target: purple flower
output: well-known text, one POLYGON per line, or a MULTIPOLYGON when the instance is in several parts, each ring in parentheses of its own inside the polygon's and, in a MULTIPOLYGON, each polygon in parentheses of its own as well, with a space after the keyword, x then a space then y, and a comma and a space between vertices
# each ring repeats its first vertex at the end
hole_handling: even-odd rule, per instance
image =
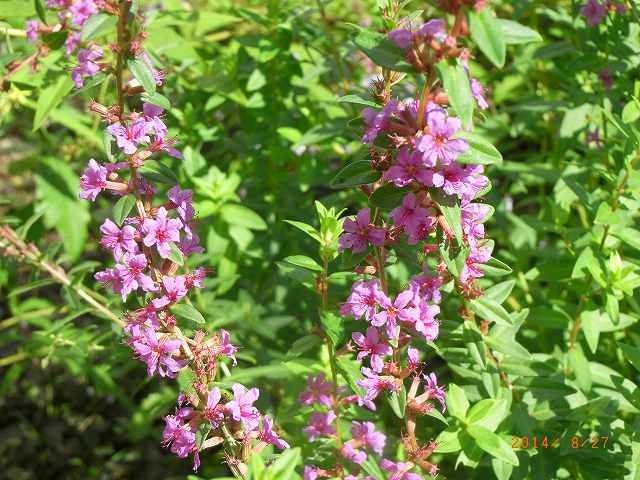
POLYGON ((258 438, 265 442, 273 445, 277 448, 281 449, 290 448, 290 445, 285 441, 279 437, 277 433, 273 429, 273 420, 267 416, 262 416, 262 422, 258 438))
POLYGON ((417 139, 416 148, 423 153, 423 160, 425 164, 430 167, 434 167, 439 164, 443 165, 447 165, 455 161, 460 154, 466 152, 469 148, 467 142, 463 139, 454 137, 461 127, 461 123, 459 119, 454 117, 448 117, 446 113, 440 110, 435 110, 429 113, 427 120, 428 132, 417 139))
POLYGON ((115 268, 110 268, 96 273, 94 276, 95 279, 106 287, 111 286, 113 293, 117 294, 121 294, 122 292, 123 285, 121 277, 117 269, 115 268))
POLYGON ((76 25, 82 26, 93 14, 97 13, 98 9, 96 5, 93 0, 75 0, 69 8, 69 12, 72 16, 72 20, 76 25))
POLYGON ((307 376, 307 389, 302 392, 299 396, 300 403, 304 405, 311 405, 316 403, 330 407, 333 405, 332 395, 333 389, 333 384, 327 381, 324 373, 318 373, 320 374, 307 376))
POLYGON ((585 17, 586 21, 589 26, 594 26, 600 24, 606 15, 607 11, 605 5, 601 4, 598 0, 587 0, 587 2, 582 6, 581 10, 581 14, 585 17))
POLYGON ((362 400, 364 404, 369 403, 370 407, 373 405, 372 403, 382 391, 394 392, 399 390, 398 380, 393 377, 387 376, 379 376, 369 368, 363 367, 361 371, 365 377, 357 382, 356 384, 365 390, 365 394, 362 400))
POLYGON ((367 127, 364 135, 361 142, 372 144, 377 137, 387 126, 391 115, 397 111, 399 106, 398 102, 394 100, 390 100, 383 108, 382 110, 378 111, 371 108, 366 108, 362 111, 362 115, 367 127))
POLYGON ((144 273, 148 264, 147 259, 144 254, 134 254, 126 252, 120 260, 122 263, 115 265, 122 282, 121 293, 124 302, 129 293, 140 288, 147 292, 156 291, 158 288, 150 277, 144 273))
POLYGON ((399 294, 393 302, 389 300, 382 305, 382 310, 376 314, 371 322, 372 325, 378 327, 385 326, 388 338, 396 338, 398 333, 397 324, 397 320, 414 324, 419 318, 419 310, 412 305, 414 294, 411 290, 405 290, 399 294))
POLYGON ((416 320, 413 326, 415 330, 423 335, 427 341, 432 341, 436 339, 439 333, 439 321, 435 318, 440 312, 440 307, 437 305, 429 305, 424 299, 418 303, 419 316, 416 320))
POLYGON ((487 218, 491 210, 490 206, 482 203, 469 203, 461 205, 461 221, 464 235, 467 240, 472 239, 480 239, 484 238, 485 232, 484 226, 482 222, 487 218))
POLYGON ((185 275, 185 280, 187 288, 195 287, 200 288, 204 288, 204 284, 203 282, 206 277, 206 269, 203 267, 199 267, 190 272, 185 275))
POLYGON ((456 163, 452 163, 443 169, 443 180, 442 187, 445 192, 450 195, 455 195, 462 200, 466 202, 473 200, 482 189, 485 188, 489 181, 487 177, 483 175, 484 167, 481 165, 471 165, 461 166, 456 163))
POLYGON ((183 227, 186 234, 177 244, 177 246, 184 256, 188 256, 194 253, 201 253, 205 251, 201 246, 199 236, 193 231, 191 229, 188 224, 183 227))
POLYGON ((404 198, 401 206, 394 209, 390 215, 396 226, 403 228, 409 239, 409 243, 413 244, 422 239, 431 231, 436 222, 435 216, 430 216, 427 209, 420 207, 414 194, 409 192, 404 198))
POLYGON ((149 131, 149 124, 143 119, 137 119, 124 126, 119 122, 112 124, 107 127, 107 130, 115 139, 119 148, 123 150, 125 154, 130 155, 134 154, 138 150, 138 145, 147 143, 151 140, 148 135, 149 131))
POLYGON ((340 306, 340 313, 343 315, 349 315, 357 319, 364 316, 367 321, 371 321, 377 312, 377 307, 382 304, 388 302, 388 299, 381 289, 379 280, 372 280, 368 281, 358 281, 353 284, 351 294, 345 303, 340 306))
POLYGON ((204 418, 209 421, 211 425, 214 429, 220 427, 224 421, 225 406, 220 403, 221 397, 221 392, 216 386, 209 391, 207 398, 207 402, 203 414, 204 418))
POLYGON ((414 370, 418 368, 421 364, 420 353, 418 349, 413 347, 409 347, 407 351, 407 358, 408 356, 407 366, 409 369, 414 370))
POLYGON ((194 457, 194 470, 198 470, 200 463, 196 442, 196 434, 188 420, 192 412, 190 408, 181 408, 176 411, 176 415, 171 415, 165 416, 165 427, 163 431, 163 446, 170 447, 171 452, 181 458, 185 458, 192 453, 194 457))
POLYGON ((71 31, 68 35, 66 39, 64 44, 67 55, 71 55, 76 49, 80 43, 81 39, 81 32, 71 31))
POLYGON ((34 20, 30 20, 26 22, 25 32, 26 30, 26 36, 29 41, 34 42, 38 39, 39 35, 39 27, 40 25, 38 21, 34 20))
POLYGON ((162 297, 154 299, 152 302, 154 307, 159 310, 167 306, 167 305, 175 303, 188 294, 188 290, 186 286, 185 277, 180 275, 172 276, 166 275, 162 277, 162 285, 165 293, 162 297))
POLYGON ((100 66, 95 61, 101 58, 103 54, 102 48, 93 45, 86 49, 80 50, 77 57, 78 59, 78 65, 72 69, 71 75, 76 87, 81 88, 84 84, 84 77, 94 77, 100 70, 100 66))
POLYGON ((339 242, 341 250, 352 249, 354 253, 362 252, 371 244, 377 246, 383 246, 386 234, 384 229, 371 224, 370 211, 369 207, 359 211, 355 220, 347 218, 344 223, 344 232, 340 237, 339 242))
POLYGON ((396 163, 392 166, 384 173, 383 178, 399 187, 403 187, 414 181, 426 185, 432 185, 432 171, 424 166, 421 152, 416 152, 410 153, 408 149, 404 148, 399 151, 397 156, 396 163))
POLYGON ((412 44, 412 32, 407 29, 401 28, 393 30, 388 33, 388 38, 400 48, 404 50, 408 49, 412 44))
POLYGON ((106 168, 96 162, 95 159, 90 159, 87 167, 80 178, 80 190, 79 197, 86 200, 96 201, 95 200, 98 194, 104 190, 107 184, 107 178, 108 172, 106 168))
POLYGON ((351 433, 353 439, 360 442, 376 453, 382 454, 386 441, 386 437, 383 433, 376 431, 375 426, 372 422, 361 422, 353 421, 351 427, 351 433))
POLYGON ((320 474, 320 470, 318 467, 311 465, 307 465, 304 467, 303 476, 303 480, 316 480, 318 479, 320 474))
POLYGON ((352 335, 353 340, 358 346, 360 350, 356 358, 361 361, 368 356, 370 357, 371 366, 374 372, 378 373, 382 371, 384 363, 384 357, 392 354, 392 350, 390 346, 379 340, 379 335, 377 329, 373 327, 369 327, 366 332, 366 336, 359 332, 354 332, 352 335))
POLYGON ((360 465, 365 461, 367 457, 366 453, 362 451, 355 448, 349 441, 343 444, 341 451, 341 455, 346 459, 356 464, 360 465))
POLYGON ((425 391, 429 394, 429 398, 434 398, 438 400, 441 405, 442 410, 443 414, 446 410, 446 394, 443 387, 438 386, 437 378, 434 372, 429 374, 425 374, 423 377, 426 383, 425 391))
POLYGON ((149 376, 153 376, 157 371, 161 377, 175 378, 180 370, 185 366, 186 362, 177 360, 172 356, 180 351, 181 341, 176 339, 170 340, 158 340, 155 330, 151 328, 145 328, 143 336, 133 343, 134 350, 138 357, 147 364, 147 371, 149 376))
POLYGON ((237 361, 235 357, 235 353, 237 352, 238 348, 231 344, 229 332, 223 329, 220 329, 219 334, 215 339, 215 344, 213 348, 213 352, 215 356, 223 356, 232 359, 234 365, 236 365, 237 361))
POLYGON ((224 406, 234 420, 241 421, 246 431, 253 431, 258 425, 260 415, 258 410, 252 405, 259 398, 259 390, 255 388, 248 389, 241 384, 235 383, 232 387, 234 398, 224 406))
POLYGON ((389 480, 423 480, 421 475, 414 473, 410 472, 414 465, 409 462, 400 462, 396 463, 391 461, 387 459, 382 459, 380 464, 383 469, 393 474, 389 478, 389 480))
POLYGON ((332 425, 333 421, 337 418, 334 412, 331 410, 325 413, 323 412, 315 412, 311 415, 310 424, 302 430, 306 434, 310 441, 313 441, 320 437, 333 435, 336 431, 332 425))
POLYGON ((438 274, 432 274, 428 272, 413 277, 410 282, 410 287, 416 294, 416 298, 414 298, 414 303, 418 303, 422 299, 436 303, 440 303, 441 299, 441 294, 440 289, 443 283, 443 278, 438 274))
POLYGON ((167 212, 164 207, 160 207, 157 211, 155 219, 147 218, 143 221, 142 230, 145 235, 142 242, 148 247, 155 245, 159 255, 163 258, 168 258, 170 254, 171 248, 170 242, 176 242, 180 240, 180 230, 184 224, 178 219, 171 219, 167 217, 167 212))
POLYGON ((135 240, 136 229, 132 226, 126 225, 121 229, 112 221, 107 218, 100 228, 102 235, 100 243, 104 248, 111 250, 113 255, 116 260, 119 260, 125 252, 136 253, 138 252, 138 245, 135 240))
POLYGON ((479 108, 484 110, 490 107, 487 101, 485 96, 486 92, 485 88, 476 78, 471 78, 470 82, 470 86, 472 94, 479 108))
POLYGON ((193 219, 195 212, 192 204, 193 198, 193 192, 190 190, 182 190, 177 186, 173 186, 168 193, 168 197, 171 202, 173 207, 177 210, 179 217, 186 223, 193 219))
POLYGON ((446 22, 442 19, 431 19, 418 28, 416 34, 427 39, 434 38, 440 41, 444 41, 447 37, 446 26, 446 22))
POLYGON ((480 265, 487 263, 491 257, 492 249, 491 244, 487 243, 479 244, 481 243, 475 242, 470 242, 471 249, 460 275, 460 280, 463 284, 467 284, 477 278, 480 278, 484 276, 484 272, 480 267, 480 265))

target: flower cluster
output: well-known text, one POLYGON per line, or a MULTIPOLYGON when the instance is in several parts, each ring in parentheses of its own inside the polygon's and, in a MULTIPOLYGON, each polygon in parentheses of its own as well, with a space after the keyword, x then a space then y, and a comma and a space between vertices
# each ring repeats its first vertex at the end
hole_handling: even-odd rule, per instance
POLYGON ((441 327, 438 318, 444 285, 452 287, 468 299, 480 295, 476 280, 485 274, 481 266, 491 259, 492 242, 485 238, 484 222, 491 214, 491 207, 477 200, 491 187, 482 165, 470 163, 472 146, 461 120, 452 113, 447 94, 437 79, 436 63, 455 61, 469 82, 469 89, 479 110, 489 108, 484 86, 471 75, 469 66, 470 50, 459 45, 459 39, 469 34, 464 7, 484 8, 485 2, 471 1, 439 2, 444 10, 455 15, 455 22, 449 27, 446 19, 431 19, 417 28, 402 27, 388 32, 388 39, 397 45, 414 70, 425 76, 423 91, 418 98, 395 99, 392 90, 400 78, 386 71, 372 82, 371 94, 380 107, 363 109, 364 132, 361 141, 370 148, 371 167, 381 173, 378 181, 361 189, 372 198, 379 188, 392 193, 381 209, 362 208, 354 218, 346 218, 339 242, 340 251, 350 250, 367 264, 356 267, 356 273, 367 274, 353 284, 349 296, 339 309, 343 316, 366 321, 366 327, 354 332, 348 345, 340 351, 354 351, 361 364, 361 378, 357 381, 358 395, 347 396, 322 376, 311 376, 300 400, 304 405, 317 405, 304 431, 310 439, 328 438, 336 440, 342 460, 333 468, 306 467, 306 480, 349 473, 348 479, 362 478, 359 467, 370 452, 384 455, 383 433, 375 431, 374 424, 356 422, 352 424, 350 439, 341 438, 336 406, 353 404, 373 410, 382 395, 392 400, 406 397, 406 407, 397 415, 404 416, 406 431, 402 438, 407 461, 396 462, 382 457, 378 465, 393 479, 412 480, 423 478, 418 471, 435 475, 439 468, 428 460, 437 446, 433 440, 421 444, 415 432, 417 416, 446 410, 446 394, 434 372, 428 372, 420 358, 419 346, 437 339, 441 327), (422 267, 402 288, 396 290, 387 280, 384 270, 391 251, 404 244, 415 247, 422 267), (392 199, 400 201, 384 214, 392 199))
POLYGON ((126 110, 125 96, 143 92, 135 80, 125 81, 124 65, 132 59, 141 61, 153 76, 157 87, 162 85, 165 74, 154 69, 143 47, 144 32, 130 36, 131 3, 127 1, 91 0, 48 0, 48 6, 58 11, 60 23, 54 26, 45 26, 31 20, 27 26, 28 37, 35 41, 41 33, 64 32, 67 36, 67 54, 78 49, 78 64, 70 71, 77 88, 100 71, 113 72, 118 89, 118 103, 108 107, 92 100, 89 107, 106 125, 108 151, 114 142, 118 147, 111 162, 101 163, 92 158, 81 176, 79 197, 94 202, 100 194, 108 193, 120 198, 117 218, 104 220, 100 228, 100 244, 113 257, 114 265, 97 272, 94 278, 120 297, 127 307, 123 328, 126 339, 136 358, 145 363, 148 375, 173 379, 190 369, 191 387, 179 396, 175 413, 165 417, 163 444, 179 457, 193 456, 195 470, 200 466, 199 451, 228 442, 227 456, 241 470, 246 468, 247 457, 270 444, 282 449, 290 446, 273 430, 273 419, 264 415, 253 405, 259 399, 259 390, 235 383, 229 392, 215 385, 221 363, 236 362, 237 348, 230 342, 230 335, 225 329, 210 334, 197 330, 191 337, 183 334, 179 320, 202 317, 186 299, 193 290, 204 288, 207 272, 204 267, 188 268, 188 261, 191 254, 204 252, 198 236, 192 191, 173 185, 165 191, 153 183, 154 176, 145 174, 145 163, 157 160, 150 157, 166 154, 180 160, 183 155, 173 147, 177 141, 169 136, 162 107, 143 102, 142 111, 126 110), (117 45, 108 49, 93 42, 82 44, 79 31, 91 16, 100 12, 118 17, 117 45), (113 53, 113 64, 98 64, 106 50, 113 53))
POLYGON ((581 13, 585 18, 588 26, 595 26, 603 22, 609 11, 615 14, 625 14, 627 10, 625 3, 621 1, 605 0, 587 0, 585 4, 581 8, 581 13))

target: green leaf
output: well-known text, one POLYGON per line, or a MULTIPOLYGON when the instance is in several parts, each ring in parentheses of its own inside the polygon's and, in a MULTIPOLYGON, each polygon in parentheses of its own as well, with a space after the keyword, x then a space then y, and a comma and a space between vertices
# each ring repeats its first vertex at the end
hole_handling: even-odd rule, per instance
POLYGON ((357 382, 361 379, 362 375, 360 369, 360 362, 352 360, 346 356, 339 356, 336 360, 336 365, 338 370, 343 376, 354 393, 362 397, 363 393, 362 388, 357 385, 357 382))
POLYGON ((452 65, 445 61, 441 61, 436 65, 450 104, 453 110, 462 122, 465 128, 471 127, 475 102, 471 92, 469 76, 463 66, 459 64, 452 65))
POLYGON ((99 13, 94 15, 93 15, 87 20, 83 26, 81 34, 81 40, 84 42, 98 38, 110 32, 114 31, 117 21, 115 16, 104 13, 99 13))
POLYGON ((184 265, 184 256, 182 252, 174 242, 170 242, 170 248, 169 255, 168 259, 180 266, 184 265))
POLYGON ((300 448, 289 448, 279 455, 277 458, 267 469, 270 479, 277 480, 289 480, 296 478, 295 473, 295 468, 300 464, 301 458, 301 453, 300 448))
POLYGON ((41 92, 40 93, 37 101, 32 130, 34 131, 40 128, 48 116, 63 100, 73 88, 73 83, 71 79, 68 75, 62 75, 57 79, 56 83, 48 87, 41 92))
POLYGON ((633 96, 632 100, 627 103, 623 109, 621 116, 622 120, 625 124, 633 123, 640 118, 640 101, 633 96))
POLYGON ((288 263, 307 269, 321 272, 323 270, 322 266, 318 264, 315 260, 307 256, 301 255, 294 255, 283 258, 283 260, 288 263))
POLYGON ((599 325, 601 323, 602 313, 599 309, 585 309, 580 315, 583 333, 592 353, 596 353, 598 345, 600 332, 599 325))
POLYGON ((361 50, 376 64, 381 67, 391 70, 406 72, 410 72, 414 68, 404 59, 404 52, 384 35, 379 33, 361 29, 355 36, 353 41, 357 47, 361 50))
POLYGON ((602 225, 615 225, 620 222, 620 218, 616 212, 612 210, 611 206, 607 202, 603 202, 599 205, 594 222, 595 224, 602 225))
POLYGON ((406 390, 403 383, 399 392, 393 392, 389 393, 388 398, 389 404, 394 412, 398 418, 404 418, 406 406, 406 401, 407 395, 406 390))
POLYGON ((147 159, 142 167, 138 171, 150 180, 171 185, 177 184, 178 180, 173 170, 157 160, 153 160, 147 159))
POLYGON ((372 169, 370 162, 366 160, 358 160, 348 164, 339 171, 329 184, 333 188, 342 188, 351 187, 364 184, 368 184, 376 182, 381 176, 381 172, 372 169))
POLYGON ((267 81, 265 76, 259 69, 255 69, 250 76, 247 82, 246 88, 248 92, 251 92, 259 90, 267 84, 267 81))
POLYGON ((508 406, 507 401, 503 399, 499 400, 493 399, 483 399, 475 404, 469 411, 467 414, 466 419, 467 424, 474 424, 483 426, 493 432, 497 429, 508 413, 508 406))
POLYGON ((592 381, 589 367, 589 363, 578 344, 576 347, 569 350, 568 355, 568 362, 571 369, 572 369, 578 385, 582 391, 587 392, 591 391, 592 381))
POLYGON ((357 95, 353 94, 349 94, 341 97, 338 100, 339 103, 348 103, 359 104, 375 108, 379 108, 381 106, 376 103, 370 100, 365 99, 357 95))
POLYGON ((480 265, 480 268, 489 276, 500 276, 507 275, 512 273, 512 269, 508 265, 492 256, 489 261, 485 264, 480 265))
POLYGON ((508 312, 500 304, 489 298, 484 297, 480 297, 469 302, 469 306, 471 310, 485 320, 492 321, 498 324, 512 326, 513 322, 508 312))
POLYGON ((373 456, 369 455, 365 461, 360 465, 365 472, 371 476, 376 480, 386 480, 386 475, 382 471, 377 461, 373 456))
POLYGON ((46 12, 41 0, 34 0, 34 2, 35 10, 39 18, 45 25, 47 24, 46 17, 46 12))
POLYGON ((136 198, 133 194, 129 194, 121 197, 116 203, 113 208, 113 214, 115 223, 119 226, 122 226, 124 219, 127 218, 132 209, 136 203, 136 198))
POLYGON ((455 384, 451 383, 447 392, 446 401, 447 406, 451 415, 462 421, 466 419, 468 408, 469 410, 469 402, 463 389, 455 384))
POLYGON ((252 230, 267 230, 267 225, 259 215, 247 207, 237 204, 224 204, 220 210, 221 217, 228 223, 234 225, 240 225, 252 230))
POLYGON ((490 164, 502 164, 503 158, 501 154, 492 144, 476 133, 470 132, 463 132, 457 136, 466 140, 469 146, 469 150, 458 157, 457 161, 460 163, 489 165, 490 164))
POLYGON ((618 346, 622 349, 627 360, 640 372, 640 348, 618 342, 618 346))
POLYGON ((508 297, 511 293, 516 284, 515 280, 508 280, 492 286, 484 291, 484 296, 489 299, 501 305, 508 297))
POLYGON ((497 18, 496 20, 500 27, 504 40, 506 44, 521 44, 544 41, 543 40, 542 36, 536 31, 517 22, 510 20, 497 18))
POLYGON ((430 191, 432 197, 436 202, 447 224, 451 229, 459 245, 463 245, 463 235, 461 215, 461 209, 456 197, 448 195, 444 195, 439 189, 434 189, 430 191))
POLYGON ((316 229, 310 225, 303 222, 296 221, 290 220, 285 220, 283 221, 297 228, 305 233, 319 242, 323 241, 322 240, 317 229, 316 229))
POLYGON ((369 198, 369 202, 371 206, 383 209, 384 210, 391 210, 401 204, 403 197, 410 191, 407 189, 401 189, 391 184, 384 184, 373 192, 373 193, 369 198))
POLYGON ((484 8, 479 12, 469 12, 469 26, 472 39, 489 60, 496 66, 500 68, 504 66, 506 54, 506 46, 505 39, 501 25, 494 16, 494 12, 488 8, 484 8))
POLYGON ((155 105, 164 109, 164 110, 168 110, 171 108, 171 104, 169 100, 161 94, 157 92, 150 94, 146 92, 141 95, 142 101, 148 103, 155 105))
POLYGON ((156 82, 151 69, 142 59, 132 59, 127 62, 128 68, 137 81, 143 86, 146 93, 153 94, 156 90, 156 82))
POLYGON ((322 312, 320 319, 323 330, 330 339, 335 347, 341 345, 344 340, 345 331, 344 324, 344 320, 338 315, 332 312, 322 312))
POLYGON ((617 237, 628 245, 637 250, 640 250, 640 231, 632 228, 624 228, 613 233, 617 237))
POLYGON ((435 452, 440 453, 450 453, 459 451, 462 447, 459 438, 460 430, 453 427, 449 427, 441 432, 436 439, 437 447, 435 452))
POLYGON ((177 317, 192 321, 198 324, 205 324, 205 319, 201 313, 197 309, 191 305, 187 303, 178 303, 170 307, 170 309, 177 317))
POLYGON ((477 443, 480 448, 494 457, 518 467, 519 463, 518 458, 510 445, 499 436, 483 426, 477 425, 469 425, 467 428, 467 432, 477 443))

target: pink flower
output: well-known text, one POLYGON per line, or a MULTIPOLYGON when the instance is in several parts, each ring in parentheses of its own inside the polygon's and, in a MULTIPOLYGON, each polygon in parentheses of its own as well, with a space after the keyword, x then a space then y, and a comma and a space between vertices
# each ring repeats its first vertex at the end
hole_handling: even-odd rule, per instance
POLYGON ((377 137, 387 126, 391 116, 397 111, 399 106, 398 102, 394 100, 390 100, 380 111, 375 110, 371 108, 366 108, 362 111, 362 115, 367 126, 362 141, 364 143, 372 144, 377 137))
POLYGON ((302 392, 299 396, 300 403, 304 405, 311 405, 316 403, 330 407, 333 405, 332 395, 333 389, 333 384, 327 381, 324 373, 318 373, 320 374, 307 376, 307 389, 302 392))
POLYGON ((204 288, 204 284, 203 282, 206 277, 206 269, 203 267, 199 267, 190 272, 185 275, 185 281, 187 288, 195 287, 200 288, 204 288))
POLYGON ((26 22, 25 32, 26 30, 26 36, 29 41, 34 42, 38 39, 39 35, 39 27, 40 25, 38 21, 34 20, 30 20, 26 22))
POLYGON ((181 345, 181 341, 176 339, 170 340, 158 340, 156 333, 152 328, 144 328, 144 336, 133 343, 134 350, 138 357, 147 364, 147 371, 149 376, 153 376, 156 372, 162 377, 175 378, 180 370, 185 366, 186 362, 177 360, 172 355, 179 353, 181 345))
POLYGON ((446 394, 443 387, 438 386, 438 382, 435 373, 431 373, 427 375, 425 373, 424 377, 423 377, 426 383, 425 391, 429 394, 429 398, 434 398, 440 402, 443 414, 446 410, 446 394))
POLYGON ((386 437, 383 433, 376 431, 375 426, 372 422, 361 422, 353 421, 351 427, 351 433, 353 439, 360 442, 376 453, 382 454, 386 441, 386 437))
POLYGON ((366 461, 367 456, 365 452, 362 451, 355 448, 354 447, 351 442, 347 442, 342 445, 341 451, 341 455, 346 459, 354 463, 359 465, 366 461))
POLYGON ((273 429, 273 420, 267 416, 263 416, 260 430, 258 438, 265 442, 273 445, 277 448, 281 449, 290 448, 290 445, 285 441, 279 437, 277 433, 273 429))
POLYGON ((598 0, 588 0, 581 9, 581 13, 585 18, 589 26, 593 26, 597 25, 602 22, 607 12, 605 5, 601 4, 598 0))
POLYGON ((463 167, 456 163, 452 163, 443 169, 443 180, 442 187, 445 192, 450 195, 455 195, 462 200, 466 202, 473 200, 482 189, 485 188, 489 181, 486 176, 482 175, 484 169, 482 165, 467 165, 463 167))
POLYGON ((207 398, 207 402, 203 414, 204 418, 209 421, 211 425, 214 429, 220 427, 224 421, 225 411, 224 405, 220 403, 221 397, 221 392, 216 386, 209 391, 207 398))
POLYGON ((79 197, 86 200, 96 201, 95 200, 98 194, 104 190, 107 184, 107 178, 108 172, 106 168, 96 162, 95 159, 90 159, 87 167, 80 178, 80 190, 79 197))
POLYGON ((310 423, 307 427, 303 428, 303 432, 306 434, 310 441, 313 441, 322 436, 330 436, 336 433, 335 428, 331 425, 336 418, 337 418, 334 412, 331 410, 325 413, 321 412, 314 412, 311 416, 310 423))
POLYGON ((416 152, 410 153, 408 149, 402 147, 397 156, 396 163, 392 166, 384 173, 383 178, 399 187, 405 186, 414 181, 426 185, 432 185, 432 171, 424 166, 421 152, 416 152))
POLYGON ((389 480, 423 480, 422 476, 418 474, 409 472, 413 468, 413 464, 409 462, 400 462, 396 463, 391 461, 387 459, 382 459, 380 464, 383 469, 393 474, 389 478, 389 480))
POLYGON ((109 268, 107 269, 96 273, 94 276, 95 279, 106 287, 107 286, 111 286, 113 293, 117 294, 121 294, 122 292, 123 285, 121 277, 117 269, 115 268, 109 268))
POLYGON ((482 203, 466 203, 461 206, 461 221, 464 235, 467 240, 474 239, 480 239, 484 238, 485 232, 484 226, 482 222, 487 218, 491 210, 490 206, 482 203))
POLYGON ((426 39, 434 38, 440 41, 444 41, 447 35, 446 28, 446 22, 442 19, 431 19, 419 27, 416 33, 417 35, 425 38, 426 39))
POLYGON ((377 307, 382 304, 386 304, 388 299, 381 289, 379 280, 372 280, 368 281, 358 281, 353 284, 351 293, 348 299, 340 308, 341 315, 349 315, 357 319, 364 316, 367 321, 371 321, 377 312, 377 307))
POLYGON ((150 139, 149 134, 149 125, 145 120, 140 118, 125 125, 123 125, 119 122, 112 124, 107 127, 107 131, 114 137, 119 148, 123 150, 125 154, 130 155, 134 154, 137 150, 139 145, 149 143, 150 139))
POLYGON ((361 361, 368 356, 370 356, 370 360, 373 371, 378 373, 382 371, 384 363, 384 357, 392 354, 392 350, 390 346, 379 340, 379 335, 377 329, 373 327, 369 327, 366 332, 366 336, 359 332, 354 332, 352 335, 353 340, 358 346, 360 350, 356 358, 361 361))
POLYGON ((185 235, 180 240, 177 244, 178 247, 184 256, 188 256, 194 253, 203 253, 204 250, 200 244, 200 240, 198 235, 193 231, 191 229, 188 224, 184 226, 185 235))
POLYGON ((102 238, 100 241, 101 246, 112 251, 112 253, 115 259, 119 260, 125 252, 136 253, 138 252, 138 245, 135 240, 136 230, 134 227, 127 225, 123 226, 121 230, 114 222, 107 218, 100 228, 102 234, 102 238))
POLYGON ((253 431, 258 425, 260 415, 257 409, 252 405, 259 398, 259 390, 255 388, 248 389, 241 384, 235 383, 232 387, 234 396, 233 400, 227 403, 225 407, 234 420, 241 421, 246 431, 253 431))
POLYGON ((470 86, 472 94, 479 108, 484 110, 490 107, 485 97, 486 91, 485 87, 475 78, 471 78, 470 82, 470 86))
POLYGON ((413 347, 409 347, 407 351, 407 355, 408 359, 407 363, 407 367, 412 370, 416 370, 422 363, 420 359, 420 353, 418 349, 413 347))
POLYGON ((97 13, 98 10, 93 0, 75 0, 69 8, 69 13, 71 14, 73 23, 82 26, 93 14, 97 13))
POLYGON ((192 204, 193 198, 193 192, 190 190, 181 190, 178 186, 174 186, 169 190, 168 195, 169 200, 171 201, 172 207, 176 209, 180 218, 186 223, 192 220, 195 214, 195 212, 192 204))
POLYGON ((413 325, 413 328, 424 336, 427 341, 432 341, 436 339, 439 333, 439 321, 435 318, 440 312, 440 307, 437 305, 429 305, 424 299, 418 304, 419 316, 413 325))
POLYGON ((370 211, 369 207, 359 211, 355 220, 347 218, 344 223, 344 232, 340 237, 339 241, 341 250, 352 249, 354 253, 362 252, 371 244, 377 246, 383 246, 385 239, 385 230, 376 226, 371 224, 370 211))
POLYGON ((422 299, 435 303, 440 303, 441 299, 441 294, 440 289, 443 283, 443 279, 441 275, 426 272, 424 273, 413 277, 410 282, 410 288, 415 292, 416 296, 413 301, 417 304, 422 299))
POLYGON ((177 302, 182 298, 187 295, 188 291, 184 276, 179 275, 173 276, 166 275, 162 277, 162 285, 165 293, 162 297, 154 299, 152 302, 154 307, 159 310, 169 305, 177 302))
POLYGON ((81 39, 81 32, 71 31, 73 32, 69 32, 64 44, 65 48, 66 55, 71 55, 76 49, 80 43, 81 39))
POLYGON ((147 260, 144 254, 134 254, 126 252, 120 260, 122 263, 116 265, 116 269, 121 279, 122 283, 121 294, 124 302, 128 294, 140 288, 147 292, 157 291, 157 287, 151 278, 144 273, 148 265, 147 260))
POLYGON ((235 357, 235 353, 237 352, 238 348, 231 344, 229 332, 221 328, 217 337, 216 335, 216 341, 213 348, 213 354, 216 356, 221 356, 226 357, 231 359, 234 365, 236 365, 237 361, 235 357))
MULTIPOLYGON (((303 480, 317 480, 320 476, 320 470, 318 467, 311 465, 307 465, 305 466, 304 467, 303 476, 303 480)), ((322 475, 323 477, 326 475, 322 475)))
POLYGON ((403 228, 409 239, 409 243, 413 244, 422 239, 431 231, 436 222, 435 216, 430 216, 427 209, 420 207, 414 194, 409 192, 403 199, 402 205, 394 209, 390 215, 396 226, 403 228))
POLYGON ((398 333, 397 324, 397 320, 414 324, 419 318, 419 310, 411 304, 414 294, 411 290, 405 290, 399 294, 393 302, 389 300, 382 305, 382 310, 376 314, 371 322, 372 325, 378 327, 385 326, 388 338, 396 338, 398 333))
POLYGON ((379 376, 369 368, 363 367, 361 371, 365 377, 357 382, 357 385, 365 390, 365 396, 362 398, 363 402, 368 403, 372 405, 373 400, 375 400, 380 393, 384 391, 394 392, 398 391, 400 387, 398 383, 398 380, 393 377, 387 376, 379 376))
POLYGON ((194 470, 198 469, 200 464, 199 455, 196 443, 196 436, 195 429, 189 421, 192 414, 192 409, 188 408, 178 408, 175 415, 165 416, 165 427, 163 431, 163 446, 170 447, 171 452, 181 458, 186 458, 189 454, 193 454, 194 458, 194 470))
POLYGON ((168 258, 170 254, 171 248, 170 242, 176 242, 180 240, 180 230, 184 224, 178 219, 171 219, 167 217, 167 212, 164 207, 160 207, 157 211, 155 219, 147 218, 143 221, 142 230, 145 235, 142 242, 148 247, 155 245, 159 255, 163 258, 168 258))
POLYGON ((100 66, 95 62, 102 57, 103 53, 102 49, 97 46, 93 45, 86 49, 80 50, 77 57, 78 59, 78 65, 72 69, 71 75, 76 87, 81 88, 84 84, 84 77, 94 77, 100 70, 100 66))
POLYGON ((472 241, 470 253, 466 260, 460 275, 460 280, 463 284, 467 284, 477 278, 483 277, 485 273, 480 267, 480 265, 487 263, 491 257, 492 249, 489 243, 480 244, 472 241))
POLYGON ((417 140, 416 147, 419 151, 423 153, 423 160, 426 166, 434 167, 439 164, 442 165, 447 165, 455 161, 460 154, 466 152, 469 148, 467 142, 463 139, 454 137, 461 127, 461 123, 459 119, 454 117, 448 117, 446 113, 440 110, 434 110, 429 114, 427 119, 428 133, 424 134, 417 140))

